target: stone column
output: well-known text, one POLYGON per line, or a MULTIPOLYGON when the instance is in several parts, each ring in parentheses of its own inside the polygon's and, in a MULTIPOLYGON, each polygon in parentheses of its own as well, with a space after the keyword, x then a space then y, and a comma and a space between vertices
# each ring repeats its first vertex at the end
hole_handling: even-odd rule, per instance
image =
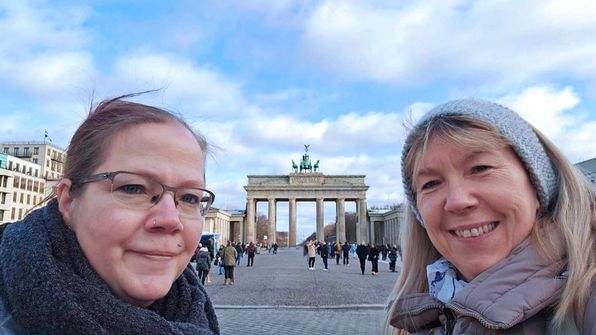
POLYGON ((238 241, 245 241, 244 234, 243 223, 245 222, 241 221, 237 221, 237 223, 239 227, 238 229, 239 233, 238 237, 238 241))
POLYGON ((324 240, 324 202, 322 198, 317 198, 316 201, 316 239, 322 241, 324 240))
POLYGON ((276 202, 274 198, 269 198, 268 201, 268 218, 269 222, 268 227, 268 242, 270 245, 276 242, 276 202))
POLYGON ((370 242, 371 244, 374 243, 376 244, 375 237, 375 220, 374 222, 371 218, 370 227, 370 242))
POLYGON ((255 210, 256 204, 254 198, 247 198, 246 225, 246 230, 245 243, 253 242, 256 243, 255 228, 255 210))
POLYGON ((336 213, 337 217, 336 228, 336 233, 337 241, 339 241, 343 244, 346 240, 345 214, 345 200, 340 198, 341 199, 336 199, 336 213))
POLYGON ((358 199, 358 226, 357 233, 358 243, 364 240, 367 244, 370 241, 368 233, 367 214, 367 210, 366 199, 358 199))
POLYGON ((296 199, 290 197, 289 202, 289 237, 288 243, 289 247, 292 247, 296 246, 296 199))

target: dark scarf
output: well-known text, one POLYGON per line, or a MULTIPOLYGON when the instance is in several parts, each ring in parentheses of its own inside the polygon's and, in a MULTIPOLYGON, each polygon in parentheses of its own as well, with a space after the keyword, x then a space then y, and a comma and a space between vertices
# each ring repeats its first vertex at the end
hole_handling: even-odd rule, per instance
POLYGON ((54 199, 46 207, 36 210, 20 222, 9 225, 0 236, 0 298, 8 308, 16 322, 28 334, 219 334, 218 324, 212 304, 190 267, 186 268, 183 273, 173 284, 167 295, 147 308, 139 307, 122 301, 112 294, 108 286, 91 267, 83 253, 73 232, 66 227, 57 208, 57 203, 54 199))

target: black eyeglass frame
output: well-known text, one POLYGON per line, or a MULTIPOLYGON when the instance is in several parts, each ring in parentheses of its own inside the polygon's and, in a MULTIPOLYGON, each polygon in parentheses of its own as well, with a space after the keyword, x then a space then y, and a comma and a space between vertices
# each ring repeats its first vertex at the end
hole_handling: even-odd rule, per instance
MULTIPOLYGON (((211 191, 204 188, 190 187, 176 188, 178 187, 172 187, 159 182, 152 178, 143 174, 138 173, 129 171, 119 170, 121 171, 106 172, 95 174, 79 180, 73 181, 73 184, 80 185, 92 182, 106 180, 110 180, 113 186, 114 179, 117 174, 124 173, 131 174, 143 177, 148 179, 158 184, 162 187, 162 191, 159 195, 158 198, 153 201, 155 206, 161 199, 164 193, 168 191, 173 193, 176 207, 178 206, 175 195, 178 190, 188 189, 197 190, 201 191, 206 192, 210 195, 210 200, 205 207, 200 209, 201 216, 204 217, 208 212, 214 202, 215 198, 215 194, 211 191)), ((113 192, 113 189, 110 191, 113 192)))

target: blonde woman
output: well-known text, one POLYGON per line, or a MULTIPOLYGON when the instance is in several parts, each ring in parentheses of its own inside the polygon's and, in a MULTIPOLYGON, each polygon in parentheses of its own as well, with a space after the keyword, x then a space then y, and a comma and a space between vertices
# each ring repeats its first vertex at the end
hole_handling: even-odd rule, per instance
POLYGON ((595 244, 596 224, 594 188, 544 136, 511 110, 491 102, 470 99, 448 102, 429 111, 411 131, 406 140, 402 155, 402 175, 408 203, 405 223, 402 228, 403 265, 400 277, 390 299, 385 334, 596 334, 596 257, 595 244))

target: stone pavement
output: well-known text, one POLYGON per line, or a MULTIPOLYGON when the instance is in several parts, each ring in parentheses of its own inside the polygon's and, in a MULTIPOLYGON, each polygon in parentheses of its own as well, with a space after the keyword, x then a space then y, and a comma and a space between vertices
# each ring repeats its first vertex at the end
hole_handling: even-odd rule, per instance
POLYGON ((384 306, 397 278, 397 273, 388 272, 388 263, 379 262, 379 275, 373 277, 370 272, 371 266, 367 260, 365 276, 361 275, 358 259, 350 258, 350 266, 336 265, 334 260, 329 260, 329 271, 322 271, 323 266, 321 258, 317 256, 314 271, 308 269, 307 258, 303 256, 302 249, 279 249, 277 255, 262 253, 256 256, 254 267, 246 267, 246 257, 242 259, 241 266, 235 268, 235 284, 231 286, 223 286, 223 275, 218 275, 218 268, 213 266, 210 273, 213 281, 206 285, 206 289, 215 306, 222 335, 233 334, 285 334, 326 333, 346 331, 355 334, 378 334, 385 315, 384 306))

